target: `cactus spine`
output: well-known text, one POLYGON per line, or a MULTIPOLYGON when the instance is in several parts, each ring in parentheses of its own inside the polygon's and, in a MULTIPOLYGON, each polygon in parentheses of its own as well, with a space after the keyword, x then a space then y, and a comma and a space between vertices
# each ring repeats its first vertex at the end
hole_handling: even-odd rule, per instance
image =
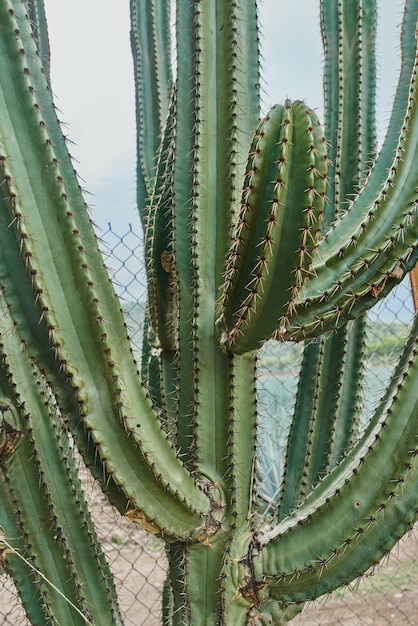
POLYGON ((163 624, 282 624, 292 619, 306 601, 345 585, 380 560, 417 518, 417 320, 387 390, 363 434, 357 432, 365 311, 404 277, 417 261, 417 193, 416 28, 417 0, 406 0, 402 33, 402 67, 389 128, 381 152, 373 162, 376 4, 373 0, 320 1, 325 54, 326 122, 324 131, 308 106, 298 101, 275 106, 260 123, 258 22, 255 0, 131 0, 131 39, 134 58, 138 125, 138 207, 144 231, 148 297, 141 367, 135 362, 122 312, 103 263, 55 111, 50 91, 48 39, 43 1, 0 0, 0 342, 1 446, 0 526, 14 550, 4 557, 32 624, 122 624, 112 579, 93 528, 76 472, 69 432, 108 499, 122 514, 165 539, 169 568, 163 594, 163 624), (271 336, 276 340, 307 340, 279 496, 266 515, 258 499, 256 352, 271 336), (170 9, 175 8, 175 34, 170 31, 170 9), (171 68, 172 47, 177 51, 176 71, 171 68))

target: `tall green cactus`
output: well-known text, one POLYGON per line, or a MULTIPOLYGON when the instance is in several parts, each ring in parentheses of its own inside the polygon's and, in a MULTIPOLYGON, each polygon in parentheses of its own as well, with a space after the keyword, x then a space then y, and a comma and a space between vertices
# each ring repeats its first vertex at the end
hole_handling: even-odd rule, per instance
POLYGON ((413 524, 417 516, 418 323, 417 319, 386 391, 364 433, 358 430, 365 311, 402 279, 417 261, 418 155, 416 0, 406 0, 402 31, 402 67, 386 138, 375 160, 374 118, 376 2, 372 0, 320 0, 325 59, 326 129, 304 102, 285 102, 259 121, 259 34, 256 0, 131 0, 131 37, 135 69, 138 130, 138 207, 144 231, 148 295, 141 364, 135 362, 122 312, 97 247, 95 235, 55 112, 50 89, 48 40, 43 0, 0 0, 0 385, 2 420, 0 427, 0 524, 8 549, 2 554, 32 624, 122 624, 113 582, 90 518, 73 459, 73 440, 110 502, 123 514, 165 540, 169 567, 162 600, 163 624, 285 624, 310 600, 348 583, 378 562, 413 524), (258 496, 262 449, 257 444, 256 361, 258 349, 267 339, 306 342, 279 496, 265 512, 258 496), (175 28, 169 28, 173 8, 175 28))

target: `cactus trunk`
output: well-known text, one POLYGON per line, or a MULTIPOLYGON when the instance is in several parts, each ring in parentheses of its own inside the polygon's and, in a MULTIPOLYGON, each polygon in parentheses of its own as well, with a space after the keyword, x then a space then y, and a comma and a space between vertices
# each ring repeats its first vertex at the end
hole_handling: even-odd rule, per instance
POLYGON ((145 238, 144 255, 148 289, 141 364, 136 364, 122 313, 102 258, 51 98, 47 24, 42 0, 0 0, 0 388, 3 417, 0 427, 0 524, 10 550, 4 557, 31 624, 122 624, 114 585, 88 513, 73 456, 73 441, 108 499, 126 517, 165 541, 169 567, 162 597, 163 625, 286 624, 300 611, 305 602, 347 584, 379 561, 417 519, 418 320, 414 325, 386 391, 363 433, 358 430, 366 312, 413 268, 417 259, 418 117, 416 93, 417 54, 416 31, 417 0, 406 0, 402 32, 402 66, 387 136, 375 159, 375 48, 377 4, 374 0, 320 0, 325 59, 326 128, 305 103, 298 101, 277 105, 260 121, 259 30, 256 0, 131 0, 131 41, 134 60, 138 135, 137 202, 145 238), (278 462, 268 471, 277 478, 267 509, 258 495, 264 466, 256 393, 257 352, 267 340, 306 341, 283 473, 278 462))

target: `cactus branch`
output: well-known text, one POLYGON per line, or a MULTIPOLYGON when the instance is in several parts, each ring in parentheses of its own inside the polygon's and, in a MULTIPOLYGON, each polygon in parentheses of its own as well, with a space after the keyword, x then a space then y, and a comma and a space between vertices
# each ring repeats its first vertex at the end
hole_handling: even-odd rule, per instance
POLYGON ((417 383, 417 337, 418 323, 416 319, 411 335, 385 394, 363 436, 334 471, 330 473, 306 499, 304 503, 273 529, 260 536, 253 564, 260 573, 266 596, 279 597, 289 602, 302 602, 348 582, 375 564, 389 551, 399 538, 404 526, 411 527, 416 515, 416 452, 414 444, 417 436, 416 425, 417 397, 413 391, 417 383))

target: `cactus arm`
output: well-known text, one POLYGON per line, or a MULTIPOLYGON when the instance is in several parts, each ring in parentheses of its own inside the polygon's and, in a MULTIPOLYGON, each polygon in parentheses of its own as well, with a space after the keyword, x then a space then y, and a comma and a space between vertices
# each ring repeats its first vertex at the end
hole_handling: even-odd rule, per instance
POLYGON ((193 371, 193 358, 191 346, 192 329, 190 316, 193 309, 193 299, 192 295, 193 275, 190 258, 190 235, 191 201, 193 186, 193 160, 195 124, 194 107, 194 30, 190 25, 194 23, 194 11, 192 3, 177 3, 176 12, 176 43, 177 65, 175 100, 176 104, 176 143, 175 168, 173 176, 174 214, 174 246, 176 270, 178 278, 178 330, 179 352, 178 368, 179 382, 178 409, 178 446, 187 463, 192 462, 189 447, 192 433, 190 424, 193 401, 193 395, 191 379, 193 371), (177 114, 181 110, 181 115, 177 114))
POLYGON ((257 417, 255 383, 255 356, 251 354, 231 358, 230 392, 231 396, 228 457, 231 461, 228 475, 229 505, 226 518, 233 532, 232 540, 227 543, 226 556, 221 574, 222 583, 221 592, 221 603, 226 623, 240 623, 248 608, 248 604, 244 598, 237 598, 236 564, 245 548, 251 540, 253 531, 258 522, 258 518, 254 513, 257 417))
MULTIPOLYGON (((20 529, 19 536, 23 534, 27 548, 22 553, 46 579, 61 590, 89 619, 99 620, 104 606, 108 625, 121 624, 111 575, 89 516, 69 444, 65 427, 49 395, 48 389, 35 364, 28 359, 20 359, 21 344, 10 317, 3 307, 1 324, 2 354, 2 392, 13 396, 13 403, 20 408, 12 408, 22 433, 22 438, 16 451, 12 456, 10 463, 6 462, 5 485, 16 522, 20 529)), ((50 611, 60 623, 80 624, 80 616, 75 616, 69 603, 63 598, 43 579, 38 579, 43 591, 29 598, 23 581, 22 596, 29 603, 27 611, 30 615, 37 611, 30 604, 50 605, 50 611)), ((39 577, 34 570, 28 574, 30 579, 39 577)), ((46 623, 41 619, 33 624, 46 623)))
POLYGON ((364 176, 365 168, 373 159, 376 141, 375 124, 375 98, 376 70, 375 42, 377 9, 376 2, 365 3, 360 0, 352 2, 321 0, 321 28, 325 57, 324 84, 326 117, 325 124, 327 140, 329 140, 328 155, 330 162, 328 173, 329 183, 328 194, 331 199, 331 204, 325 208, 328 225, 341 212, 364 176))
POLYGON ((317 402, 317 424, 313 438, 312 464, 310 468, 310 487, 314 486, 342 457, 348 449, 353 437, 353 429, 359 414, 359 405, 358 398, 360 391, 358 378, 361 373, 360 363, 362 363, 364 322, 358 330, 354 329, 353 338, 349 334, 351 329, 344 327, 337 333, 332 334, 325 343, 324 348, 325 352, 319 385, 321 392, 317 402))
MULTIPOLYGON (((353 329, 350 324, 338 330, 325 340, 324 338, 307 343, 304 352, 293 417, 287 443, 286 456, 277 515, 280 520, 297 506, 323 475, 334 467, 354 444, 356 438, 360 405, 360 396, 361 364, 364 351, 364 321, 361 317, 352 324, 359 326, 353 329)), ((281 487, 277 483, 276 492, 281 487)))
POLYGON ((253 508, 256 434, 257 426, 257 413, 255 387, 256 383, 256 362, 253 355, 245 355, 238 358, 231 359, 231 364, 228 387, 230 404, 229 408, 230 418, 229 424, 228 447, 230 465, 228 474, 231 494, 229 515, 232 527, 246 528, 253 508), (253 463, 249 463, 248 459, 253 459, 253 463))
POLYGON ((1 433, 2 439, 1 468, 2 475, 0 481, 0 520, 1 538, 0 543, 1 547, 2 567, 8 574, 12 575, 22 601, 26 608, 28 619, 35 624, 41 624, 46 623, 48 618, 46 608, 37 603, 33 603, 33 598, 39 593, 39 588, 25 559, 25 547, 24 538, 16 514, 19 510, 19 506, 10 487, 10 482, 7 478, 6 469, 12 465, 16 451, 16 446, 21 437, 21 433, 17 428, 20 419, 15 420, 15 410, 11 411, 14 400, 14 393, 10 393, 11 389, 6 373, 3 363, 0 372, 0 392, 8 395, 5 399, 9 409, 2 411, 1 433), (4 442, 5 424, 13 428, 13 435, 4 442), (6 459, 3 448, 5 442, 7 443, 8 453, 6 459), (7 541, 7 548, 3 538, 7 541))
POLYGON ((363 378, 363 366, 365 354, 365 340, 366 320, 364 316, 360 317, 348 324, 347 335, 342 357, 339 363, 340 370, 339 372, 338 389, 335 402, 336 419, 331 431, 332 443, 327 464, 328 469, 333 468, 343 456, 354 444, 357 439, 361 406, 361 393, 363 378))
POLYGON ((377 159, 361 191, 348 211, 320 243, 312 269, 315 274, 305 284, 301 291, 299 303, 295 303, 294 329, 284 337, 295 339, 309 334, 319 327, 325 330, 340 323, 345 316, 354 317, 389 291, 416 262, 416 183, 417 177, 416 162, 416 71, 415 4, 407 1, 402 34, 402 66, 392 114, 385 141, 377 159), (324 300, 331 313, 324 317, 324 300), (307 317, 312 321, 306 326, 307 317))
POLYGON ((324 138, 317 117, 304 103, 287 101, 284 106, 275 106, 259 126, 250 149, 240 213, 225 273, 226 278, 221 300, 222 324, 225 328, 220 341, 237 354, 256 349, 274 332, 279 318, 286 318, 291 309, 292 299, 299 291, 305 277, 309 272, 310 262, 322 221, 325 193, 327 162, 324 138))
POLYGON ((412 524, 417 516, 416 503, 416 448, 414 444, 417 436, 416 414, 418 409, 417 384, 417 348, 418 318, 416 318, 409 338, 387 390, 364 435, 334 471, 330 473, 306 499, 302 505, 272 530, 259 537, 258 554, 253 561, 260 584, 273 584, 272 596, 291 602, 300 602, 317 596, 343 584, 347 584, 381 559, 412 524), (293 586, 290 592, 290 577, 293 586))
POLYGON ((145 498, 141 485, 147 484, 148 502, 153 503, 147 513, 161 529, 164 525, 163 517, 170 517, 169 527, 177 515, 187 524, 179 534, 186 534, 201 524, 201 515, 208 512, 209 502, 177 458, 158 422, 139 380, 127 339, 123 318, 108 278, 104 270, 91 225, 85 216, 85 209, 48 93, 42 80, 30 35, 25 35, 26 21, 22 4, 13 2, 13 15, 8 10, 3 4, 2 20, 5 26, 10 22, 13 34, 12 38, 4 37, 2 60, 7 63, 10 54, 11 62, 22 69, 22 76, 8 72, 12 85, 2 80, 2 110, 10 112, 3 115, 3 166, 8 170, 6 188, 10 218, 28 271, 33 281, 42 315, 48 329, 50 345, 54 350, 57 370, 62 370, 72 382, 86 430, 100 452, 108 471, 133 503, 133 509, 143 509, 145 498), (13 164, 23 160, 30 175, 14 175, 13 164), (31 129, 31 133, 19 123, 22 113, 31 129), (23 112, 15 108, 17 91, 23 112), (173 507, 168 505, 170 492, 175 495, 173 507), (17 26, 22 38, 16 42, 14 32, 17 26), (155 507, 160 511, 156 516, 151 510, 155 507), (100 369, 96 358, 101 353, 100 369), (19 52, 20 47, 26 50, 25 56, 19 52), (142 451, 138 468, 138 450, 142 451), (12 98, 14 104, 9 105, 7 98, 12 98), (135 494, 136 484, 140 490, 135 494))
POLYGON ((350 324, 339 329, 326 339, 320 338, 307 343, 304 352, 293 417, 287 443, 286 457, 277 515, 280 520, 296 507, 323 475, 334 467, 355 442, 357 432, 360 403, 361 364, 364 351, 364 320, 360 318, 353 322, 354 330, 350 324))
MULTIPOLYGON (((183 112, 176 119, 176 153, 174 179, 174 213, 176 274, 179 282, 179 443, 189 456, 189 463, 213 481, 225 509, 225 522, 211 541, 211 551, 199 545, 184 546, 179 557, 179 548, 172 548, 174 570, 170 578, 174 598, 173 623, 216 623, 235 591, 230 584, 219 595, 218 588, 224 565, 225 550, 232 553, 227 530, 230 525, 247 528, 254 475, 247 456, 253 454, 255 433, 254 360, 246 357, 236 359, 222 352, 214 339, 214 325, 218 285, 221 278, 225 252, 229 239, 229 227, 239 191, 237 181, 250 133, 257 123, 258 108, 251 105, 245 109, 241 101, 244 97, 241 68, 236 66, 236 49, 243 47, 247 32, 252 32, 252 46, 257 48, 257 40, 252 29, 256 23, 255 6, 248 8, 247 3, 179 2, 177 8, 177 49, 183 60, 178 65, 176 96, 177 110, 183 112), (237 115, 243 118, 244 130, 238 131, 237 115), (209 573, 203 586, 200 574, 202 569, 209 573), (191 433, 194 438, 193 449, 186 448, 191 433), (181 568, 182 585, 173 579, 181 568), (207 36, 207 32, 218 32, 217 38, 207 36), (214 127, 223 140, 215 140, 214 127), (194 101, 190 109, 190 84, 194 101)), ((245 78, 256 88, 258 69, 252 58, 252 65, 245 78)))
POLYGON ((3 566, 6 572, 12 576, 19 594, 21 600, 26 609, 28 620, 33 624, 43 624, 48 623, 49 616, 47 610, 38 603, 34 603, 33 599, 38 594, 39 590, 38 581, 33 578, 31 569, 20 556, 25 554, 24 537, 19 539, 20 530, 12 512, 18 506, 16 501, 7 486, 2 479, 0 483, 0 525, 9 546, 2 542, 1 546, 2 554, 2 558, 7 558, 3 566))
MULTIPOLYGON (((225 468, 219 467, 219 459, 226 456, 220 452, 218 445, 224 438, 226 421, 201 420, 200 427, 208 426, 211 432, 197 434, 197 417, 206 413, 201 404, 211 398, 213 417, 225 415, 226 397, 219 380, 227 376, 227 364, 214 350, 210 337, 213 320, 209 320, 211 305, 217 295, 213 293, 213 270, 219 263, 216 234, 226 219, 220 212, 221 202, 226 200, 222 191, 222 200, 217 198, 219 167, 211 165, 213 172, 208 169, 211 163, 223 162, 225 154, 211 140, 210 125, 225 123, 218 116, 216 97, 227 97, 218 92, 218 85, 214 77, 218 41, 218 37, 203 39, 202 35, 207 24, 217 33, 217 8, 201 1, 190 3, 186 1, 177 4, 177 52, 179 60, 177 70, 177 111, 183 113, 177 115, 176 134, 176 152, 174 180, 175 216, 174 225, 176 270, 178 277, 179 311, 179 443, 195 468, 199 458, 204 458, 203 446, 208 446, 209 456, 205 461, 204 471, 217 480, 225 474, 225 468), (206 241, 201 239, 199 220, 203 225, 206 220, 206 241), (204 342, 199 343, 201 332, 205 333, 204 342), (190 450, 190 436, 195 442, 190 450), (219 391, 215 392, 217 378, 219 391), (197 396, 203 393, 207 399, 197 396), (213 464, 214 455, 218 458, 213 464)), ((226 38, 229 27, 226 22, 222 37, 226 38)), ((224 12, 224 2, 220 2, 219 11, 224 12)), ((225 77, 225 69, 219 68, 221 76, 225 77)))
POLYGON ((155 160, 169 105, 170 92, 172 87, 171 48, 169 4, 168 0, 130 0, 131 22, 131 42, 134 64, 137 122, 137 196, 139 213, 144 226, 146 225, 146 205, 153 186, 155 171, 155 160))

